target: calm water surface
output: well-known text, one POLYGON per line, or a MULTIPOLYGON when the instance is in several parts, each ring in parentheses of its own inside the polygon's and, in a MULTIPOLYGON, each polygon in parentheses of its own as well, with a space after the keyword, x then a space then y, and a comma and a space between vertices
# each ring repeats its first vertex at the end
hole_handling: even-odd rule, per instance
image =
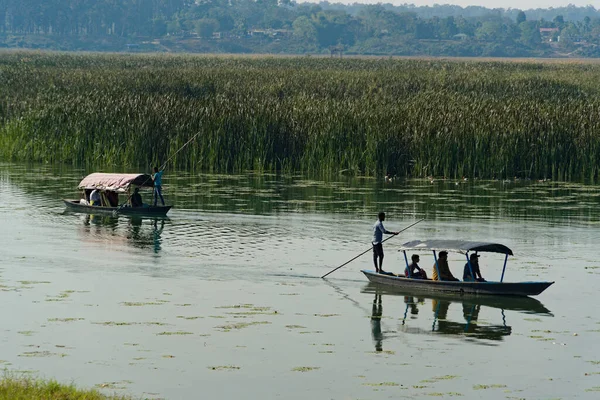
MULTIPOLYGON (((0 164, 0 286, 1 310, 0 368, 143 398, 193 399, 197 398, 372 399, 463 396, 467 398, 592 399, 600 397, 600 317, 595 311, 600 274, 599 244, 600 187, 552 182, 522 181, 481 181, 467 182, 418 180, 390 182, 342 177, 325 182, 297 176, 253 175, 195 175, 167 170, 164 180, 167 202, 175 204, 167 219, 118 218, 65 212, 61 199, 77 197, 76 184, 90 171, 35 165, 0 164), (372 267, 370 252, 323 280, 318 277, 368 248, 375 215, 380 209, 387 212, 386 228, 397 231, 421 218, 426 220, 385 244, 385 269, 400 272, 403 268, 398 246, 405 241, 430 238, 499 241, 514 249, 504 280, 552 280, 558 282, 535 299, 465 298, 392 292, 368 284, 360 269, 372 267)), ((482 273, 489 281, 500 277, 503 256, 482 255, 482 273)), ((464 259, 452 254, 449 261, 455 275, 460 276, 464 259)), ((424 252, 420 265, 430 271, 434 259, 424 252)))

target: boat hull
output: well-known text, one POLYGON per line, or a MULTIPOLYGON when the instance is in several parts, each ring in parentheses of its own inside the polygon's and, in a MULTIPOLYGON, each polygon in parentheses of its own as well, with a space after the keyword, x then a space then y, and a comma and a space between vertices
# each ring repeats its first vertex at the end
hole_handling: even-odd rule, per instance
POLYGON ((159 206, 137 207, 113 207, 93 206, 81 204, 80 205, 79 200, 71 200, 65 199, 64 202, 69 210, 85 213, 94 214, 113 214, 117 211, 117 214, 130 215, 159 216, 165 216, 172 206, 159 206))
POLYGON ((465 294, 523 296, 534 296, 539 294, 555 282, 476 282, 446 281, 421 280, 376 273, 375 271, 361 270, 370 281, 378 284, 410 290, 415 290, 427 292, 435 292, 465 294))

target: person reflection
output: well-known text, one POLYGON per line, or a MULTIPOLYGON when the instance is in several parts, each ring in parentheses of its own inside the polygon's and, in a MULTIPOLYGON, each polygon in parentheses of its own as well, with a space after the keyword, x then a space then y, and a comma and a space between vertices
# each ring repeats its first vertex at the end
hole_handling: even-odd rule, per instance
POLYGON ((434 325, 432 330, 435 330, 435 321, 437 321, 438 331, 443 332, 447 332, 451 331, 451 324, 447 320, 447 316, 449 308, 450 302, 436 299, 432 299, 432 310, 434 313, 434 325))
POLYGON ((375 350, 380 353, 383 349, 382 345, 383 341, 383 334, 381 329, 382 307, 382 299, 380 294, 375 294, 375 298, 373 302, 371 321, 371 328, 372 336, 375 346, 375 350))
POLYGON ((131 217, 129 221, 131 229, 131 238, 134 242, 135 243, 139 243, 141 240, 140 232, 142 224, 142 218, 134 216, 132 217, 131 217))
POLYGON ((480 304, 469 304, 463 303, 463 316, 466 322, 465 332, 473 333, 477 326, 478 315, 480 310, 480 304))
POLYGON ((157 219, 154 219, 153 224, 153 235, 154 253, 158 253, 161 249, 161 242, 162 244, 161 235, 165 224, 165 220, 161 218, 160 229, 158 226, 157 219))
POLYGON ((417 304, 419 303, 423 303, 425 299, 417 299, 417 301, 416 302, 413 296, 404 296, 404 301, 406 305, 407 303, 407 310, 409 309, 410 310, 411 318, 416 318, 416 316, 419 312, 417 304))

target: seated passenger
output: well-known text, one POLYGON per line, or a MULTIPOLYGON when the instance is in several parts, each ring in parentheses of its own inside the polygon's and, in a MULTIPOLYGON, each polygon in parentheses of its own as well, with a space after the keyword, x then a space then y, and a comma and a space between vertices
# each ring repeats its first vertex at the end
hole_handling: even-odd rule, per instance
POLYGON ((436 268, 436 264, 433 265, 433 269, 432 280, 449 281, 459 281, 459 279, 455 278, 452 274, 449 268, 447 257, 448 253, 445 251, 440 251, 438 257, 437 266, 436 268), (438 274, 438 267, 439 269, 439 277, 438 274))
POLYGON ((101 206, 101 198, 100 191, 97 189, 95 189, 91 192, 90 197, 90 205, 93 206, 101 206))
POLYGON ((139 192, 139 188, 135 188, 134 193, 131 197, 131 206, 134 207, 142 207, 143 205, 142 198, 139 192))
POLYGON ((486 280, 481 276, 480 269, 478 262, 479 255, 472 253, 469 258, 470 261, 465 264, 463 275, 463 281, 469 281, 486 282, 486 280), (474 276, 471 275, 471 270, 472 272, 474 276))
POLYGON ((116 207, 119 206, 118 193, 114 191, 106 191, 106 198, 109 204, 108 205, 112 207, 116 207))
POLYGON ((420 261, 419 255, 415 254, 411 256, 412 263, 406 268, 405 269, 405 276, 408 277, 415 279, 427 279, 427 276, 424 270, 423 270, 418 266, 418 262, 420 261), (410 275, 409 273, 410 270, 410 275))

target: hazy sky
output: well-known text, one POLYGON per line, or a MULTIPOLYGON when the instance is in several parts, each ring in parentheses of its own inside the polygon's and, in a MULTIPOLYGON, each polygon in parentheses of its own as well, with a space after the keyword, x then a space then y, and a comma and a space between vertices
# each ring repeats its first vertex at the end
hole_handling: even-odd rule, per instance
MULTIPOLYGON (((414 0, 410 1, 396 0, 385 0, 381 1, 373 0, 327 0, 331 3, 342 3, 346 4, 357 3, 367 3, 371 4, 384 3, 389 3, 397 5, 408 3, 409 4, 420 5, 447 4, 452 4, 459 5, 463 7, 471 5, 476 5, 491 8, 517 8, 521 9, 550 8, 562 7, 571 4, 578 6, 584 6, 591 5, 600 9, 600 0, 446 0, 414 0)), ((309 2, 319 2, 319 0, 312 0, 309 2)), ((300 3, 304 0, 298 0, 300 3)))

